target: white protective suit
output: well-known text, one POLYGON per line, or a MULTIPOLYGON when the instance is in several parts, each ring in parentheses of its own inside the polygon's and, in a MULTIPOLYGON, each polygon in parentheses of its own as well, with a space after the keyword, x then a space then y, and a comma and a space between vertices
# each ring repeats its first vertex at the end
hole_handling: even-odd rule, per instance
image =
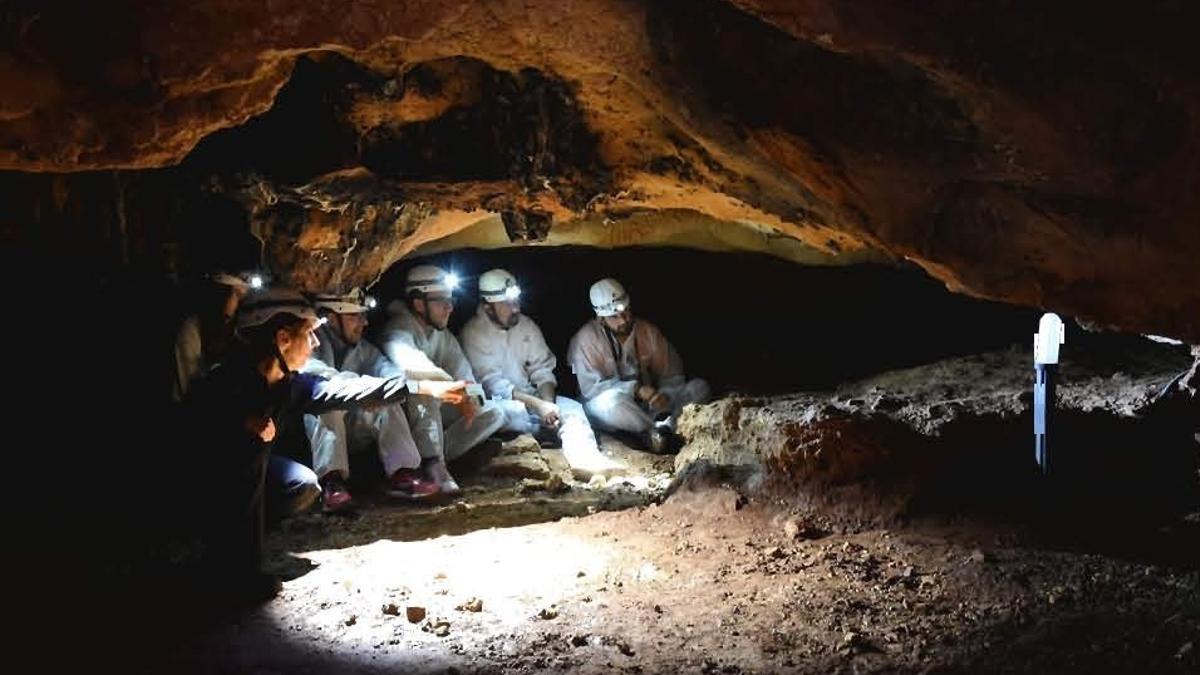
MULTIPOLYGON (((340 471, 344 478, 349 476, 349 451, 352 446, 356 450, 375 442, 386 474, 390 476, 399 469, 419 467, 420 456, 412 436, 403 403, 398 402, 377 407, 332 411, 319 415, 304 415, 304 425, 312 450, 314 471, 322 478, 331 471, 340 471)), ((404 375, 403 371, 383 355, 379 349, 364 339, 353 345, 347 345, 327 324, 316 330, 320 343, 302 371, 317 374, 332 380, 370 376, 388 378, 404 375)))
MULTIPOLYGON (((523 402, 512 399, 513 391, 536 396, 541 385, 548 383, 557 385, 554 370, 557 362, 537 324, 527 316, 520 315, 517 324, 509 329, 501 328, 487 316, 481 302, 475 315, 464 327, 461 333, 463 347, 488 396, 504 410, 506 418, 505 429, 523 433, 536 433, 541 421, 529 412, 523 402)), ((571 466, 581 472, 589 473, 619 467, 599 453, 597 442, 582 405, 573 399, 556 395, 555 402, 559 409, 561 422, 559 431, 564 455, 571 466)))
POLYGON ((190 315, 184 320, 178 331, 175 344, 175 374, 173 386, 173 396, 175 401, 180 402, 184 400, 193 380, 213 364, 207 364, 204 359, 199 317, 195 315, 190 315))
POLYGON ((206 334, 199 314, 192 314, 185 318, 180 325, 176 335, 175 348, 175 367, 172 396, 176 402, 182 402, 196 379, 205 374, 222 358, 229 347, 228 341, 223 341, 206 334))
POLYGON ((635 398, 638 383, 652 385, 671 399, 671 420, 673 425, 684 405, 708 400, 710 389, 706 382, 700 379, 686 380, 681 358, 660 330, 650 322, 640 318, 635 319, 629 336, 620 342, 597 317, 585 324, 573 337, 568 348, 568 361, 578 381, 586 412, 599 429, 643 433, 652 427, 654 420, 649 410, 635 398))
MULTIPOLYGON (((460 380, 476 382, 475 375, 457 339, 447 330, 438 330, 422 325, 403 300, 395 300, 387 306, 390 317, 381 333, 380 342, 384 354, 403 370, 409 381, 423 379, 447 381, 460 380)), ((406 407, 412 434, 421 458, 456 459, 488 438, 504 425, 505 417, 499 406, 488 401, 479 411, 469 427, 453 406, 445 405, 433 396, 409 395, 406 407)))

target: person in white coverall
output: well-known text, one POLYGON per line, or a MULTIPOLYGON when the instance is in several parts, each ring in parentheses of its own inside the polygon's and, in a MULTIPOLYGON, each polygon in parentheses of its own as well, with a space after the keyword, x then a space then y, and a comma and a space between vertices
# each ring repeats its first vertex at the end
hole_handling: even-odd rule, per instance
POLYGON ((569 363, 577 378, 586 413, 598 429, 631 434, 640 445, 659 452, 672 449, 679 442, 674 433, 674 424, 684 404, 705 402, 711 393, 708 384, 701 379, 686 380, 682 360, 670 342, 654 324, 632 315, 629 297, 616 279, 605 278, 590 286, 589 296, 596 318, 583 326, 571 340, 568 350, 569 363))
MULTIPOLYGON (((321 479, 323 509, 329 513, 353 509, 353 499, 345 482, 350 475, 349 452, 375 443, 388 480, 388 494, 394 497, 417 500, 435 496, 438 486, 417 471, 421 461, 408 424, 404 404, 400 402, 387 405, 332 411, 319 415, 304 415, 304 426, 311 446, 314 470, 321 479)), ((316 330, 320 343, 304 366, 303 372, 317 374, 331 380, 371 376, 385 379, 404 375, 404 371, 392 362, 375 346, 363 338, 369 299, 358 289, 346 295, 317 295, 312 302, 326 322, 316 330)), ((448 386, 443 383, 426 383, 410 380, 415 392, 448 386)))
POLYGON ((479 277, 479 303, 476 315, 466 323, 461 332, 462 344, 470 363, 489 397, 505 411, 505 430, 532 434, 550 448, 561 444, 565 456, 577 477, 585 480, 595 474, 617 470, 622 467, 599 452, 596 439, 581 404, 574 400, 556 395, 557 383, 554 371, 557 362, 537 324, 520 311, 520 288, 515 277, 504 269, 492 269, 479 277))
POLYGON ((177 403, 183 401, 192 383, 230 351, 234 344, 233 331, 233 321, 240 302, 250 288, 250 283, 244 277, 221 272, 216 272, 205 276, 206 286, 199 311, 185 318, 178 329, 175 345, 175 367, 172 396, 177 403))
MULTIPOLYGON (((388 305, 389 318, 380 336, 380 345, 385 355, 404 370, 408 379, 446 381, 457 380, 475 383, 476 378, 458 341, 446 328, 453 309, 453 289, 458 280, 434 265, 418 265, 407 271, 404 301, 396 300, 388 305)), ((504 423, 504 412, 495 403, 483 403, 472 418, 461 416, 457 410, 429 396, 413 395, 406 402, 409 424, 427 476, 436 483, 443 495, 462 492, 444 464, 466 454, 500 429, 504 423)))

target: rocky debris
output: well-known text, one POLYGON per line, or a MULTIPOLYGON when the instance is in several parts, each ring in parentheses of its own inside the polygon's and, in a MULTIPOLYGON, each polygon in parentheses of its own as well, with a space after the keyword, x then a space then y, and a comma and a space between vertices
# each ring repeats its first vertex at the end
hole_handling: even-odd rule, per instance
POLYGON ((472 598, 461 604, 456 607, 457 611, 477 612, 481 612, 483 608, 483 600, 476 598, 472 598))
POLYGON ((398 605, 394 603, 387 603, 381 606, 381 610, 383 614, 391 616, 399 616, 400 613, 400 609, 398 605))
POLYGON ((501 455, 491 460, 485 470, 492 475, 502 477, 509 477, 526 479, 543 480, 550 478, 552 472, 546 460, 538 454, 527 453, 512 455, 501 455))
POLYGON ((559 615, 559 610, 553 606, 552 606, 541 609, 538 613, 538 618, 545 620, 551 620, 556 619, 559 615))
POLYGON ((451 625, 449 621, 439 619, 427 621, 421 628, 422 631, 432 633, 440 638, 449 635, 451 625))
MULTIPOLYGON (((885 373, 831 391, 773 398, 733 397, 702 406, 690 406, 681 417, 679 428, 689 443, 676 459, 676 484, 730 484, 743 493, 780 495, 799 504, 807 527, 823 530, 885 523, 939 499, 968 504, 985 499, 1018 500, 1032 473, 1023 461, 1031 433, 1030 357, 1027 349, 1015 349, 947 360, 920 367, 885 373), (997 491, 1003 483, 1013 489, 997 491)), ((1149 413, 1160 390, 1191 363, 1186 353, 1144 341, 1120 354, 1095 355, 1080 347, 1063 355, 1057 406, 1057 457, 1080 463, 1080 475, 1098 465, 1114 466, 1109 481, 1136 481, 1113 490, 1129 496, 1129 506, 1142 511, 1174 508, 1191 488, 1171 479, 1196 469, 1184 436, 1174 431, 1184 420, 1149 413), (1128 454, 1126 447, 1157 447, 1154 455, 1128 454), (1175 485, 1171 496, 1163 495, 1163 484, 1175 485), (1150 498, 1132 498, 1140 490, 1150 498)), ((801 522, 781 525, 788 538, 801 537, 801 522)), ((1073 487, 1086 498, 1098 477, 1073 487)))
POLYGON ((426 615, 426 608, 419 606, 408 606, 405 611, 407 620, 411 623, 418 623, 425 619, 426 615))
POLYGON ((523 478, 519 485, 519 491, 523 493, 537 492, 542 491, 557 494, 570 490, 571 486, 568 482, 564 480, 560 474, 554 474, 543 480, 539 480, 531 478, 523 478))
POLYGON ((539 454, 543 451, 537 440, 530 434, 519 434, 514 438, 501 444, 501 455, 515 455, 531 453, 534 454, 539 454))

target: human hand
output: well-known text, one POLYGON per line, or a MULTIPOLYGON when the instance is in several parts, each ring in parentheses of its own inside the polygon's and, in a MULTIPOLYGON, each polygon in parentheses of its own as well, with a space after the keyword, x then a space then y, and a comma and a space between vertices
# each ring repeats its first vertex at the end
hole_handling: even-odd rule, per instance
POLYGON ((276 429, 272 417, 256 416, 249 416, 244 421, 244 427, 250 434, 265 443, 272 442, 276 434, 276 429))
POLYGON ((466 383, 462 381, 454 381, 446 382, 430 380, 417 380, 415 393, 436 398, 447 404, 455 406, 461 406, 462 402, 467 399, 465 391, 466 383))
POLYGON ((558 428, 561 423, 561 415, 559 407, 554 402, 545 401, 541 401, 536 412, 540 419, 543 425, 552 428, 558 428))
POLYGON ((670 397, 666 394, 660 391, 656 391, 652 397, 650 398, 648 403, 650 408, 655 411, 663 411, 668 409, 672 404, 670 397))
POLYGON ((650 401, 658 392, 655 388, 649 385, 639 385, 635 391, 635 396, 639 401, 646 402, 650 401))

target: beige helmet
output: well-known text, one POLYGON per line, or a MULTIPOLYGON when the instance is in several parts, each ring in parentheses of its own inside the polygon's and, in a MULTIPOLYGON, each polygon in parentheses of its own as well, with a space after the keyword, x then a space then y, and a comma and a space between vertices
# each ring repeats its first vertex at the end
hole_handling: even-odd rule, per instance
POLYGON ((629 308, 630 304, 626 291, 618 281, 612 278, 605 278, 596 282, 590 287, 589 296, 592 307, 598 317, 613 316, 629 308))
POLYGON ((289 288, 275 287, 249 294, 240 304, 236 318, 236 330, 240 332, 265 324, 278 314, 289 314, 300 319, 318 320, 317 314, 309 300, 301 293, 289 288))
POLYGON ((416 292, 424 294, 431 293, 440 293, 451 294, 458 285, 458 276, 452 273, 448 273, 439 266, 425 264, 416 266, 410 269, 406 276, 405 291, 406 295, 416 292))
POLYGON ((347 314, 364 313, 375 307, 375 298, 365 294, 361 288, 356 288, 344 295, 321 294, 313 296, 313 303, 317 309, 324 309, 339 314, 347 314))
POLYGON ((496 268, 485 272, 479 279, 479 293, 482 300, 489 303, 506 302, 515 302, 520 298, 521 290, 514 275, 505 270, 496 268))

